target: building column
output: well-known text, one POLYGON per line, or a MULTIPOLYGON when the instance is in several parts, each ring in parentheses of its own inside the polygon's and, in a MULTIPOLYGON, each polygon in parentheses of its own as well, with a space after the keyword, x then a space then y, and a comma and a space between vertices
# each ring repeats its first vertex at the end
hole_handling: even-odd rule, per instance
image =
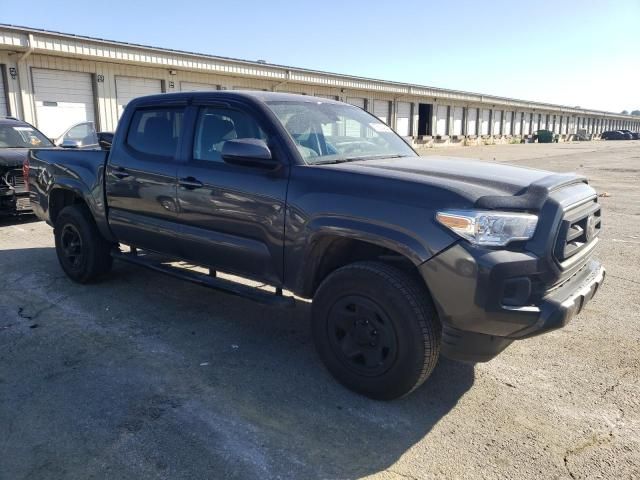
POLYGON ((462 127, 461 132, 462 130, 462 135, 466 137, 468 133, 468 127, 467 123, 468 117, 468 107, 464 106, 466 107, 461 107, 463 108, 462 119, 462 127))
POLYGON ((7 99, 8 115, 21 119, 24 118, 18 69, 17 63, 8 60, 5 64, 6 72, 5 70, 6 76, 5 92, 7 99))

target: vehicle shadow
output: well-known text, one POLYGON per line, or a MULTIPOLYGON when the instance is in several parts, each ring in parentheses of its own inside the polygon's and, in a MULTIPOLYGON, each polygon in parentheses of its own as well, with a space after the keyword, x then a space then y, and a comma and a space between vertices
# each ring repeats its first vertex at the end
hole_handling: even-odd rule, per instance
POLYGON ((474 366, 442 359, 424 386, 404 398, 389 402, 372 401, 343 388, 327 373, 315 354, 310 334, 310 304, 301 301, 295 309, 273 309, 125 264, 115 263, 113 273, 94 285, 75 285, 62 276, 52 247, 0 251, 0 265, 8 267, 0 281, 0 302, 5 318, 0 320, 0 344, 8 345, 0 371, 0 423, 7 421, 9 434, 0 442, 6 461, 6 473, 14 478, 26 475, 32 478, 61 470, 71 477, 100 476, 108 464, 110 477, 152 476, 161 478, 357 478, 388 470, 418 441, 428 451, 430 430, 445 418, 474 383, 474 366), (28 302, 13 292, 29 292, 28 302), (53 437, 64 437, 64 442, 48 443, 53 437), (24 414, 30 421, 12 422, 24 414), (13 265, 20 267, 20 274, 11 274, 13 265), (37 330, 26 325, 37 321, 37 330), (41 464, 45 471, 33 470, 41 464))
POLYGON ((22 214, 20 215, 14 215, 0 216, 0 227, 12 225, 17 225, 33 223, 41 221, 35 214, 22 214))

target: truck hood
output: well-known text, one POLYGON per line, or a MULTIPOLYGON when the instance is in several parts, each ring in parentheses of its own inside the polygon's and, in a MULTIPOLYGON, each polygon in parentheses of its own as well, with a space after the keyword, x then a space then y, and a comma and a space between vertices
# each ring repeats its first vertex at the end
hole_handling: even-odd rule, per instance
POLYGON ((29 149, 21 149, 23 148, 15 149, 0 149, 0 167, 8 167, 13 168, 18 167, 22 167, 24 161, 28 155, 29 149))
POLYGON ((472 160, 461 158, 428 156, 430 157, 408 157, 357 161, 331 165, 351 172, 381 176, 433 186, 454 192, 477 206, 489 208, 538 208, 551 191, 575 183, 586 183, 586 179, 574 174, 556 174, 543 170, 514 166, 500 163, 472 160))

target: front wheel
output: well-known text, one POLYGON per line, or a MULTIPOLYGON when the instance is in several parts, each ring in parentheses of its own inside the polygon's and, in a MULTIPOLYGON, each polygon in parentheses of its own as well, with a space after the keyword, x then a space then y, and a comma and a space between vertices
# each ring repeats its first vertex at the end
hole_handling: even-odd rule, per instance
POLYGON ((110 252, 112 245, 100 234, 88 209, 85 205, 78 204, 65 207, 59 214, 55 222, 54 231, 56 251, 61 267, 70 278, 79 283, 87 283, 96 279, 110 270, 112 265, 112 259, 110 252))
POLYGON ((428 377, 437 363, 440 347, 440 324, 428 292, 421 280, 400 269, 380 262, 367 261, 350 264, 335 271, 322 282, 313 300, 313 336, 316 347, 323 362, 336 379, 349 388, 374 399, 387 400, 404 396, 419 387, 428 377))

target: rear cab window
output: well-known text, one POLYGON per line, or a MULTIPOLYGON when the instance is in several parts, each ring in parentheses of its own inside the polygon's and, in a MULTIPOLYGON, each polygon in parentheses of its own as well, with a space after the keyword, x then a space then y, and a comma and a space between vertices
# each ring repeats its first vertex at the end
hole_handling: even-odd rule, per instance
POLYGON ((184 123, 184 109, 172 107, 154 107, 150 108, 143 108, 135 111, 132 117, 127 134, 126 144, 138 153, 166 159, 173 159, 177 157, 179 142, 184 123))

